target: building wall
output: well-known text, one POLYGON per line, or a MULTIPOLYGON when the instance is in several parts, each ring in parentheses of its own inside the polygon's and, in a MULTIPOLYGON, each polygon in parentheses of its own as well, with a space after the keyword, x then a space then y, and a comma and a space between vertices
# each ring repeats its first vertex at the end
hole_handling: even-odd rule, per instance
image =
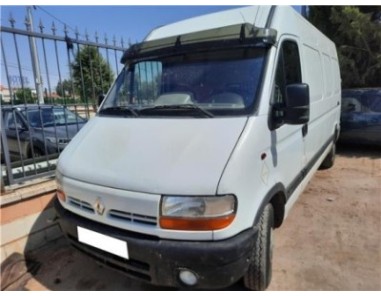
POLYGON ((36 184, 8 192, 2 193, 0 213, 1 221, 1 226, 0 230, 1 234, 1 262, 14 253, 26 253, 42 246, 48 242, 63 236, 55 220, 55 213, 52 205, 52 201, 55 195, 56 187, 54 180, 41 183, 36 184))

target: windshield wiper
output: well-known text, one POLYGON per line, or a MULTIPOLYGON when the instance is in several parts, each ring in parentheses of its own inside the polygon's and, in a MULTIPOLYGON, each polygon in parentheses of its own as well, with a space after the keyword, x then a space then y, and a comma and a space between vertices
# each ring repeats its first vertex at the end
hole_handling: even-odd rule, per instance
POLYGON ((205 117, 212 118, 214 117, 214 115, 208 111, 196 105, 192 104, 175 104, 173 105, 156 105, 158 106, 144 108, 139 111, 140 114, 149 113, 155 113, 155 111, 183 111, 196 111, 204 115, 205 117))
POLYGON ((135 116, 133 117, 137 117, 139 116, 138 114, 133 108, 125 106, 113 106, 115 107, 110 107, 104 108, 99 111, 99 114, 106 115, 127 115, 129 114, 135 116))

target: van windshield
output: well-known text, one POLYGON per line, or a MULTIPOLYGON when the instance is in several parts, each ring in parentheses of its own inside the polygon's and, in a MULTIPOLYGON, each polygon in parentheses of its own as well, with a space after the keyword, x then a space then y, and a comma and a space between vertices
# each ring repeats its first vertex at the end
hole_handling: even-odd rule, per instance
POLYGON ((180 55, 142 61, 125 67, 116 80, 100 110, 98 115, 125 116, 137 117, 144 116, 160 116, 164 117, 173 116, 207 117, 222 116, 247 115, 253 110, 260 81, 264 62, 265 48, 242 48, 232 50, 203 52, 199 53, 189 53, 180 55))

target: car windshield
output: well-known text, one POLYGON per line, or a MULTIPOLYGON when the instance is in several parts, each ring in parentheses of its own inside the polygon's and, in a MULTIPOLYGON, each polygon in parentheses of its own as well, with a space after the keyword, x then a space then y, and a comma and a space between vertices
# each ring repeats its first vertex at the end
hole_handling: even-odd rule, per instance
POLYGON ((66 108, 60 107, 50 107, 52 108, 29 109, 21 111, 23 115, 26 116, 29 123, 32 127, 37 127, 37 128, 54 126, 67 125, 81 123, 85 123, 85 120, 76 114, 66 108))
POLYGON ((264 62, 265 48, 247 48, 241 49, 196 53, 190 53, 153 60, 137 62, 124 68, 111 89, 98 114, 104 115, 138 117, 143 116, 187 116, 206 117, 243 115, 252 112, 255 102, 264 62))

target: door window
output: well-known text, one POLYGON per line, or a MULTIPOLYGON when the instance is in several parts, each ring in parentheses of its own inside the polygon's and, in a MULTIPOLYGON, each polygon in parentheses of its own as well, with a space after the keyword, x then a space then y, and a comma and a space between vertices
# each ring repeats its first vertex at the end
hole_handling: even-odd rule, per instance
POLYGON ((302 82, 301 75, 301 71, 299 51, 296 42, 289 40, 282 43, 279 55, 276 71, 274 87, 272 99, 272 103, 276 108, 273 109, 273 119, 278 123, 278 127, 282 119, 283 115, 282 107, 285 107, 286 87, 288 85, 302 82))
POLYGON ((24 128, 24 125, 19 115, 14 112, 10 111, 6 112, 4 112, 4 124, 6 129, 14 129, 12 130, 20 129, 24 128))

